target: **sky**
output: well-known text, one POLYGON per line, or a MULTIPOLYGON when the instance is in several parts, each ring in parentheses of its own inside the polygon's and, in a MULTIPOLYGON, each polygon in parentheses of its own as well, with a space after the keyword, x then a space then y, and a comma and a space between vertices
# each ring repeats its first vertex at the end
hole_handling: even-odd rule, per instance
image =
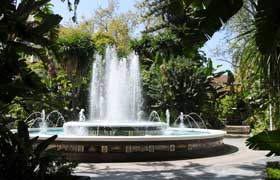
MULTIPOLYGON (((222 65, 221 67, 217 69, 218 71, 227 70, 233 70, 231 64, 223 61, 221 61, 221 59, 229 61, 231 61, 230 56, 222 57, 221 56, 216 54, 215 52, 217 48, 225 48, 229 45, 228 44, 225 39, 225 33, 223 30, 219 30, 221 31, 216 32, 211 39, 207 41, 205 45, 200 49, 205 52, 207 57, 212 59, 214 67, 219 66, 217 65, 222 65)), ((77 18, 78 22, 81 21, 82 17, 86 18, 87 19, 93 16, 93 11, 99 7, 107 7, 109 1, 105 0, 80 0, 80 2, 77 8, 77 18)), ((60 14, 63 18, 62 22, 61 23, 65 25, 73 23, 71 21, 71 19, 72 15, 73 17, 73 12, 69 12, 68 8, 66 3, 61 2, 61 0, 51 0, 51 2, 54 6, 53 9, 54 13, 60 14)), ((121 13, 129 11, 135 11, 135 9, 134 4, 140 0, 119 0, 118 3, 119 1, 118 13, 121 13)), ((138 35, 141 30, 141 26, 135 31, 139 31, 136 34, 138 35)))

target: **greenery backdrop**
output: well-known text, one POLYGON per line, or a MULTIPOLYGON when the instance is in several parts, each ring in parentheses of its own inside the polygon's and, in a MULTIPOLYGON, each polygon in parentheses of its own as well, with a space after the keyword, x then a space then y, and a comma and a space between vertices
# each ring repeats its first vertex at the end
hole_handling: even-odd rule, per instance
MULTIPOLYGON (((93 13, 93 17, 68 27, 60 25, 61 16, 52 12, 52 5, 49 0, 23 0, 18 2, 13 0, 2 0, 0 8, 0 132, 1 158, 8 161, 0 161, 0 168, 6 167, 5 162, 10 163, 9 158, 11 154, 15 157, 11 169, 30 163, 30 154, 34 155, 32 143, 28 135, 26 125, 22 122, 30 113, 44 109, 48 112, 57 109, 63 113, 67 120, 73 120, 81 108, 87 109, 87 100, 90 77, 90 67, 92 63, 94 53, 103 54, 107 45, 115 46, 119 57, 125 57, 133 50, 138 53, 140 58, 145 101, 143 108, 148 112, 155 108, 163 116, 165 109, 170 109, 173 120, 181 111, 186 113, 194 111, 198 113, 208 120, 208 127, 221 127, 226 123, 221 120, 226 119, 228 123, 237 116, 240 123, 247 123, 254 129, 253 133, 263 132, 248 139, 249 148, 256 149, 270 150, 270 154, 279 154, 280 98, 280 1, 266 0, 233 0, 229 1, 219 0, 143 0, 137 4, 139 12, 117 13, 118 3, 110 0, 108 7, 98 9, 93 13), (200 49, 225 23, 230 32, 228 38, 235 37, 230 40, 230 46, 226 53, 231 54, 235 71, 235 79, 229 71, 217 72, 213 66, 211 59, 207 59, 200 49), (220 76, 227 72, 227 82, 221 86, 213 85, 213 79, 220 76), (140 37, 134 38, 133 33, 139 23, 145 27, 140 37), (269 119, 269 106, 271 111, 275 131, 267 131, 269 119), (21 135, 13 134, 5 125, 13 127, 17 124, 21 135), (20 156, 21 152, 15 146, 24 152, 24 156, 20 156), (3 146, 12 147, 7 149, 3 146)), ((43 162, 39 152, 37 156, 32 156, 32 166, 27 169, 30 174, 22 172, 13 173, 4 169, 0 169, 4 172, 10 172, 7 176, 20 175, 33 177, 34 167, 43 162)), ((76 23, 76 11, 79 0, 66 0, 67 5, 70 11, 74 11, 72 20, 76 23)), ((55 137, 51 137, 42 147, 47 147, 55 137)), ((47 167, 52 168, 51 163, 57 160, 50 159, 47 167)), ((51 168, 44 172, 51 172, 51 168)), ((47 174, 37 172, 43 176, 47 174)))
MULTIPOLYGON (((223 73, 216 73, 211 61, 199 49, 222 25, 221 20, 226 21, 239 10, 242 4, 242 0, 235 0, 230 3, 213 0, 203 3, 199 1, 192 1, 188 2, 182 1, 151 1, 142 1, 136 6, 145 10, 138 14, 133 12, 117 13, 118 2, 110 1, 108 7, 96 9, 92 18, 84 19, 77 24, 67 27, 57 25, 61 19, 58 15, 53 15, 50 4, 43 1, 39 3, 44 3, 43 8, 35 8, 32 17, 36 23, 42 21, 42 25, 33 29, 40 31, 43 36, 40 40, 36 37, 31 38, 41 46, 28 45, 28 52, 20 53, 9 52, 8 44, 1 55, 5 57, 12 58, 14 62, 20 62, 25 67, 27 76, 22 73, 18 81, 12 78, 17 73, 9 70, 9 73, 13 72, 9 79, 13 87, 7 87, 2 84, 1 112, 2 118, 6 121, 24 120, 28 114, 44 109, 48 112, 57 109, 63 113, 68 121, 77 118, 78 111, 82 108, 87 109, 87 101, 91 71, 90 67, 94 59, 92 54, 97 53, 104 54, 105 47, 112 44, 116 47, 119 57, 124 57, 134 50, 139 54, 141 60, 145 102, 143 108, 148 114, 151 109, 156 109, 161 115, 168 107, 171 111, 174 119, 181 111, 185 113, 196 112, 209 119, 210 125, 219 127, 222 122, 218 119, 217 104, 220 94, 210 81, 223 73), (21 82, 24 86, 29 84, 21 81, 32 75, 33 80, 28 82, 34 84, 32 88, 28 88, 28 94, 22 94, 26 91, 18 91, 19 86, 16 82, 21 82), (140 38, 134 40, 133 32, 139 23, 148 24, 140 38), (214 10, 218 8, 228 8, 225 12, 218 12, 214 10), (152 21, 157 23, 149 24, 152 21), (19 56, 14 59, 14 55, 19 56), (46 37, 50 39, 41 39, 46 37)), ((8 65, 3 65, 3 69, 7 70, 8 65)), ((27 25, 31 24, 27 18, 27 25)), ((8 29, 5 33, 12 33, 8 29)), ((22 33, 20 28, 18 34, 22 33)), ((32 35, 37 35, 32 31, 32 35)))

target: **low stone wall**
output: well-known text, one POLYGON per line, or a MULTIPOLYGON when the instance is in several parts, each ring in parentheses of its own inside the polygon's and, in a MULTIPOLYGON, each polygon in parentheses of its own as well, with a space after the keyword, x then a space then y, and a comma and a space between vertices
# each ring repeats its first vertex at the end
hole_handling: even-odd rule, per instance
POLYGON ((63 151, 66 156, 70 159, 79 161, 84 162, 111 162, 118 161, 116 162, 127 161, 137 161, 158 160, 188 158, 207 156, 210 154, 215 152, 223 147, 223 137, 216 138, 203 139, 191 140, 165 141, 159 141, 149 142, 145 141, 121 142, 111 141, 113 142, 87 141, 55 141, 55 143, 50 146, 50 149, 54 147, 58 149, 63 151))
POLYGON ((250 132, 250 126, 240 125, 241 126, 233 125, 226 125, 225 129, 224 130, 229 134, 249 134, 250 132))

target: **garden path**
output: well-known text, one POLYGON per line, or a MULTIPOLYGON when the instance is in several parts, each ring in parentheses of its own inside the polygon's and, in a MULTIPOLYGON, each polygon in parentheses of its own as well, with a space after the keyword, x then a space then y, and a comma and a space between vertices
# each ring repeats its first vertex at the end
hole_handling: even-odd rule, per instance
POLYGON ((265 157, 266 151, 255 151, 248 149, 245 145, 245 138, 225 138, 223 143, 234 146, 235 152, 225 155, 213 157, 193 159, 183 160, 155 162, 143 162, 121 163, 82 163, 76 168, 76 174, 89 176, 96 180, 153 180, 176 179, 223 179, 227 180, 244 179, 248 180, 255 179, 263 179, 265 176, 264 169, 266 161, 271 161, 279 158, 276 157, 270 158, 265 157))

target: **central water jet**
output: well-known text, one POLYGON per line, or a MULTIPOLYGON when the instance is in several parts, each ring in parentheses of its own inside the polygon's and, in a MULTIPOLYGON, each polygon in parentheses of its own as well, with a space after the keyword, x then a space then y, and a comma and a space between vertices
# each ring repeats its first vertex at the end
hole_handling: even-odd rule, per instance
POLYGON ((89 121, 96 121, 121 122, 134 122, 137 118, 137 114, 140 110, 141 103, 143 102, 141 94, 141 86, 140 73, 139 60, 138 56, 132 53, 126 58, 119 60, 117 57, 116 50, 113 48, 107 48, 105 55, 105 61, 101 60, 101 56, 96 56, 96 60, 93 64, 90 96, 89 121))
MULTIPOLYGON (((79 122, 68 122, 64 124, 65 132, 70 135, 105 135, 109 134, 116 135, 124 135, 128 136, 133 135, 150 135, 161 134, 163 129, 167 128, 166 123, 160 121, 159 115, 155 111, 151 115, 156 118, 151 118, 144 120, 137 116, 141 110, 141 105, 143 101, 141 93, 140 66, 138 57, 135 53, 131 53, 127 58, 118 59, 116 49, 108 47, 103 60, 101 56, 97 55, 93 64, 92 71, 92 76, 90 89, 89 108, 89 114, 86 121, 80 118, 79 122)), ((81 111, 79 117, 83 116, 83 111, 81 111)))

